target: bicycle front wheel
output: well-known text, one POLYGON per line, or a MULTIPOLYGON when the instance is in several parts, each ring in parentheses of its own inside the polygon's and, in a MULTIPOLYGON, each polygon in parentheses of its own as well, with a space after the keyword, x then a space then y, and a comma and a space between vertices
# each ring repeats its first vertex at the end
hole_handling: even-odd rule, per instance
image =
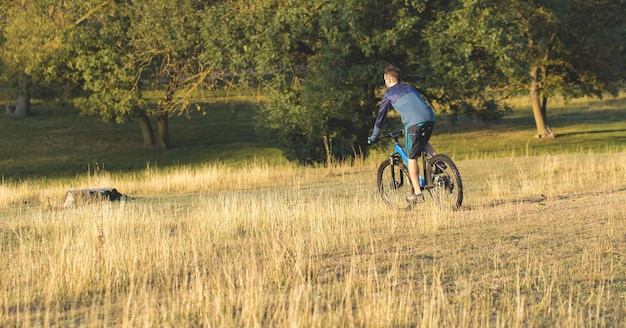
POLYGON ((382 162, 378 170, 377 177, 378 189, 383 199, 391 209, 404 210, 408 210, 412 207, 405 198, 413 192, 413 191, 407 166, 398 158, 393 158, 393 164, 391 159, 388 159, 382 162))
POLYGON ((433 187, 429 189, 430 193, 434 199, 440 206, 455 209, 461 206, 463 199, 463 187, 460 174, 455 164, 448 156, 441 154, 436 154, 428 160, 432 170, 432 180, 430 183, 433 187))

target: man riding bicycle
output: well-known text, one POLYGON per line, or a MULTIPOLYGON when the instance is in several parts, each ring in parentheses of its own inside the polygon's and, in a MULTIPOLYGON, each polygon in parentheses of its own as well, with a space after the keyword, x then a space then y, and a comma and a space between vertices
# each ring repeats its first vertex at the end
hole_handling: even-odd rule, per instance
POLYGON ((401 71, 397 66, 389 65, 384 70, 384 81, 387 88, 382 98, 382 101, 375 121, 372 135, 367 141, 371 143, 376 141, 386 120, 390 107, 393 107, 396 111, 400 113, 402 121, 405 127, 405 141, 408 154, 408 169, 412 184, 414 193, 406 198, 409 203, 422 203, 424 200, 418 180, 418 159, 424 148, 431 157, 435 154, 435 150, 430 143, 428 143, 434 127, 435 119, 434 112, 431 106, 427 104, 416 88, 408 84, 400 83, 401 75, 401 71))

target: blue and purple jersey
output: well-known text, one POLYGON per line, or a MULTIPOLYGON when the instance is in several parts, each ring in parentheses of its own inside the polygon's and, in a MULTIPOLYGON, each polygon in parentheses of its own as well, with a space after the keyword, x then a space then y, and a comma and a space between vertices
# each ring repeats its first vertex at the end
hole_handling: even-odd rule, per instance
POLYGON ((435 117, 432 107, 425 102, 416 88, 410 85, 406 84, 397 83, 386 90, 384 94, 374 126, 374 132, 373 136, 377 137, 381 130, 387 117, 389 111, 391 107, 401 114, 402 123, 407 127, 415 125, 423 124, 424 122, 435 121, 435 117))

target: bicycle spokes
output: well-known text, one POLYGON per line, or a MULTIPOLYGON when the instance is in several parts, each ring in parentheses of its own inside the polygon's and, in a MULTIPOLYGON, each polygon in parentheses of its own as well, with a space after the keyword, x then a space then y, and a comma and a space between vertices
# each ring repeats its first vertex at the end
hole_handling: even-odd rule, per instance
POLYGON ((397 190, 402 188, 404 184, 404 177, 400 169, 394 165, 394 166, 391 167, 391 181, 390 186, 393 190, 397 190))
POLYGON ((439 154, 434 156, 430 159, 430 163, 432 171, 432 187, 429 191, 432 196, 439 205, 444 207, 457 208, 461 205, 463 198, 462 182, 460 175, 456 166, 449 157, 439 154))
POLYGON ((410 204, 407 203, 406 198, 412 191, 412 187, 406 166, 402 163, 400 159, 389 159, 381 163, 377 174, 379 191, 384 201, 393 209, 406 210, 410 208, 410 204))
POLYGON ((435 185, 442 188, 450 193, 452 193, 453 192, 455 187, 453 182, 452 181, 449 176, 437 175, 435 176, 434 177, 435 185))

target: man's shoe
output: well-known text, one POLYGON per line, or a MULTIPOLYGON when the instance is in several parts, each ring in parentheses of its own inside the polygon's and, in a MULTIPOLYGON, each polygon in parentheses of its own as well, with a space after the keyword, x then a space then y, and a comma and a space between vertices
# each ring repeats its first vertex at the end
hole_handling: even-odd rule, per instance
POLYGON ((406 197, 406 201, 411 204, 419 204, 425 202, 424 195, 421 193, 417 195, 413 194, 406 197))

